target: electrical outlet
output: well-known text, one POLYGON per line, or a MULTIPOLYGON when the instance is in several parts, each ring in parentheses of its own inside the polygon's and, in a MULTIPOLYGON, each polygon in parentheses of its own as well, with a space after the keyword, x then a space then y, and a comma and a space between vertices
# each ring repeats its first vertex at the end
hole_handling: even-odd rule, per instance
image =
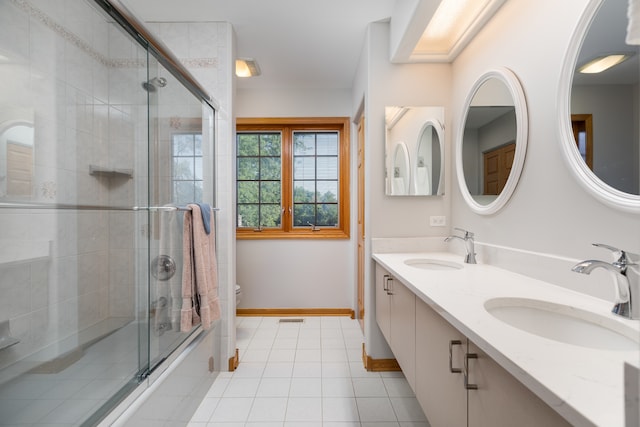
POLYGON ((430 226, 437 227, 442 227, 446 226, 446 216, 430 216, 430 226))

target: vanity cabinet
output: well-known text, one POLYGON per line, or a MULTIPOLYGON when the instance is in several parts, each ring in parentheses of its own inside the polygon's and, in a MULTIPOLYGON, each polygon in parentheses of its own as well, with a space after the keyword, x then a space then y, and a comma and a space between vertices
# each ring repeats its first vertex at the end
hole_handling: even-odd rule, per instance
POLYGON ((464 387, 464 379, 462 370, 467 343, 467 338, 447 322, 437 313, 417 297, 416 302, 416 397, 429 421, 431 426, 463 427, 467 425, 467 392, 464 387))
POLYGON ((416 364, 415 329, 416 325, 415 312, 416 295, 391 275, 383 268, 376 264, 376 316, 378 324, 406 378, 411 387, 415 390, 415 368, 416 364))
POLYGON ((477 386, 477 390, 468 390, 468 427, 489 427, 504 426, 535 427, 541 426, 550 427, 567 427, 571 425, 562 417, 479 348, 473 342, 468 341, 468 354, 475 356, 468 360, 468 382, 477 386))
POLYGON ((552 427, 563 427, 571 425, 454 327, 419 298, 416 298, 416 346, 416 396, 432 427, 465 427, 535 427, 539 426, 552 427))
POLYGON ((376 299, 375 303, 376 307, 376 321, 383 335, 388 343, 390 343, 390 297, 387 290, 388 283, 391 277, 391 275, 383 269, 380 265, 376 264, 376 270, 375 277, 376 287, 375 291, 376 299))

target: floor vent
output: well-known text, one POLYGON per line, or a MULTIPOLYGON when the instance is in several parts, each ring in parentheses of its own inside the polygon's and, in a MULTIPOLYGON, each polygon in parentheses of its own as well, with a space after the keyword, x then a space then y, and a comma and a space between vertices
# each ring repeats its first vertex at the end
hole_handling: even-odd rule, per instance
POLYGON ((281 318, 280 320, 279 318, 279 323, 303 323, 305 319, 301 318, 281 318))

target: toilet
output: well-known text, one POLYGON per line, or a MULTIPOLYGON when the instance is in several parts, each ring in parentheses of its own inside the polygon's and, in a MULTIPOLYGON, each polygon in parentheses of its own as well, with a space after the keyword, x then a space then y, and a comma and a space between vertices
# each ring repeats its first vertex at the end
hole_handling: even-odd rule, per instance
POLYGON ((238 306, 242 298, 242 292, 241 287, 237 284, 235 285, 236 303, 236 307, 238 306))

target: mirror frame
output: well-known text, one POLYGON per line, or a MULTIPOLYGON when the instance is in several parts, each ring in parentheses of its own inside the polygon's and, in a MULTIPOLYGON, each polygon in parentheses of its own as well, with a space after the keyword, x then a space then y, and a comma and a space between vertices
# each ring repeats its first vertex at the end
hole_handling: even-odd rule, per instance
POLYGON ((464 199, 473 212, 483 215, 489 215, 497 212, 506 205, 514 192, 522 172, 526 154, 528 139, 528 120, 526 100, 522 87, 516 75, 505 66, 490 70, 481 75, 473 85, 466 98, 456 141, 456 171, 459 188, 464 199), (513 100, 516 118, 516 148, 512 168, 504 188, 494 201, 485 205, 478 203, 471 194, 467 186, 463 167, 462 148, 467 117, 473 99, 481 86, 489 79, 498 79, 506 86, 513 100))
POLYGON ((570 170, 578 182, 587 192, 606 205, 624 211, 634 213, 640 213, 640 195, 629 194, 610 186, 600 179, 587 165, 582 158, 576 146, 570 122, 571 112, 571 93, 576 64, 585 37, 595 16, 604 0, 591 0, 585 9, 573 34, 566 53, 564 63, 560 77, 558 95, 559 133, 563 156, 570 170))
POLYGON ((444 136, 444 125, 439 120, 435 119, 428 119, 421 128, 418 136, 419 140, 416 149, 416 160, 412 172, 414 177, 417 176, 418 161, 421 145, 420 140, 429 127, 430 126, 434 128, 438 138, 438 143, 440 147, 440 171, 438 185, 436 189, 432 189, 430 194, 419 194, 417 191, 417 187, 418 183, 413 180, 414 184, 414 195, 421 196, 440 196, 445 195, 443 181, 444 183, 445 163, 444 136))

